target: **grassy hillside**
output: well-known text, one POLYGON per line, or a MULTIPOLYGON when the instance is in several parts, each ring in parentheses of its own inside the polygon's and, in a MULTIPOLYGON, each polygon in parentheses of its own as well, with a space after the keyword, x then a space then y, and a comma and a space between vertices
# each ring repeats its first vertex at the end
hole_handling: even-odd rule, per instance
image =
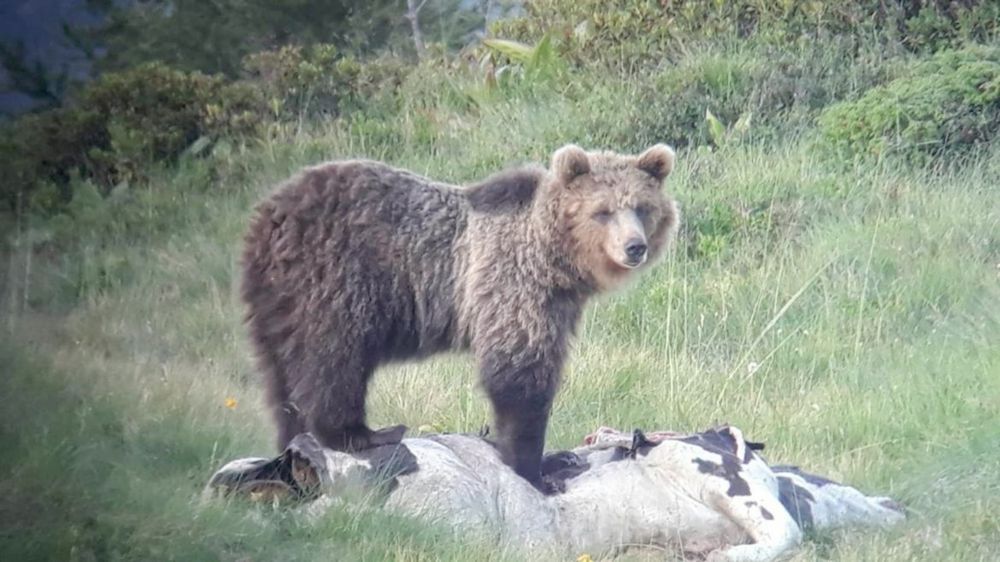
MULTIPOLYGON (((601 299, 587 311, 552 417, 549 448, 572 446, 597 425, 695 431, 726 420, 767 445, 768 460, 795 464, 901 500, 912 512, 899 530, 812 536, 795 560, 995 560, 1000 558, 1000 345, 1000 145, 988 137, 960 149, 925 153, 926 127, 917 147, 882 142, 880 152, 855 155, 818 122, 825 108, 891 89, 916 55, 863 49, 850 56, 818 46, 782 76, 764 45, 712 42, 687 50, 652 73, 609 73, 605 67, 560 69, 544 80, 487 88, 479 73, 426 63, 411 73, 392 112, 372 109, 350 118, 270 124, 257 140, 218 142, 208 152, 144 170, 145 181, 110 196, 76 197, 70 219, 12 220, 5 261, 0 426, 0 560, 520 559, 515 547, 501 548, 401 519, 343 510, 312 528, 283 513, 236 503, 197 509, 200 489, 215 468, 233 457, 271 453, 272 430, 249 355, 236 288, 240 239, 254 202, 300 166, 331 158, 370 156, 453 182, 471 181, 507 164, 543 160, 563 142, 635 152, 658 140, 682 146, 667 187, 682 204, 682 236, 665 260, 627 290, 601 299), (691 125, 672 121, 671 114, 698 115, 691 125), (706 103, 723 122, 703 122, 706 103), (686 131, 687 138, 663 138, 664 131, 686 131), (753 111, 749 125, 734 122, 753 111)), ((459 355, 383 370, 369 402, 374 424, 398 423, 438 431, 477 431, 490 417, 469 358, 459 355)))

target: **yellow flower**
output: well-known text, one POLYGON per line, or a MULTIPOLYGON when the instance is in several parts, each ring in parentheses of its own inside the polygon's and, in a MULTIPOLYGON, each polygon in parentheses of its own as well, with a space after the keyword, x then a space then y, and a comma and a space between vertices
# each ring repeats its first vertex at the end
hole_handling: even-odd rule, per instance
POLYGON ((224 404, 226 408, 231 409, 235 409, 238 403, 236 399, 232 397, 228 397, 224 400, 224 404))
POLYGON ((577 562, 593 562, 593 560, 589 554, 584 553, 577 558, 577 562))

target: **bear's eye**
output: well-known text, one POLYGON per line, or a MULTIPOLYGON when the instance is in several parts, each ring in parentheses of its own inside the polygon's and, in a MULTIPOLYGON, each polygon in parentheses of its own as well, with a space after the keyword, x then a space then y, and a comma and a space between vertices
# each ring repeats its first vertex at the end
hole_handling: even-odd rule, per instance
POLYGON ((640 205, 634 210, 640 221, 645 221, 648 216, 650 215, 651 211, 650 207, 644 205, 640 205))
POLYGON ((606 222, 610 219, 612 214, 610 210, 606 209, 602 209, 597 211, 592 215, 595 220, 602 223, 606 222))

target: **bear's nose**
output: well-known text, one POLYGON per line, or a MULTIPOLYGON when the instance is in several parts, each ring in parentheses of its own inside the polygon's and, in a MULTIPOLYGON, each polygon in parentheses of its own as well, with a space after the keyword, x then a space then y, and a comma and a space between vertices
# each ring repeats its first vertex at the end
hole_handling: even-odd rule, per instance
POLYGON ((627 243, 625 250, 630 263, 637 263, 643 259, 647 251, 647 246, 645 242, 639 239, 635 239, 627 243))

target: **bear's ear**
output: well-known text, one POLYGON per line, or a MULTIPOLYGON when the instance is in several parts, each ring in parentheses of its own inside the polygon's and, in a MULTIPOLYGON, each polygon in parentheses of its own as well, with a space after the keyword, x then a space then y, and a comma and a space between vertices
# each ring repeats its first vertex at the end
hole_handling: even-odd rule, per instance
POLYGON ((656 144, 641 154, 637 160, 637 167, 642 170, 648 173, 660 182, 669 175, 673 168, 675 157, 675 152, 670 146, 663 144, 656 144))
POLYGON ((552 171, 562 182, 567 183, 579 176, 590 172, 591 168, 589 158, 584 150, 580 147, 574 144, 569 144, 560 148, 553 154, 551 167, 552 171))

